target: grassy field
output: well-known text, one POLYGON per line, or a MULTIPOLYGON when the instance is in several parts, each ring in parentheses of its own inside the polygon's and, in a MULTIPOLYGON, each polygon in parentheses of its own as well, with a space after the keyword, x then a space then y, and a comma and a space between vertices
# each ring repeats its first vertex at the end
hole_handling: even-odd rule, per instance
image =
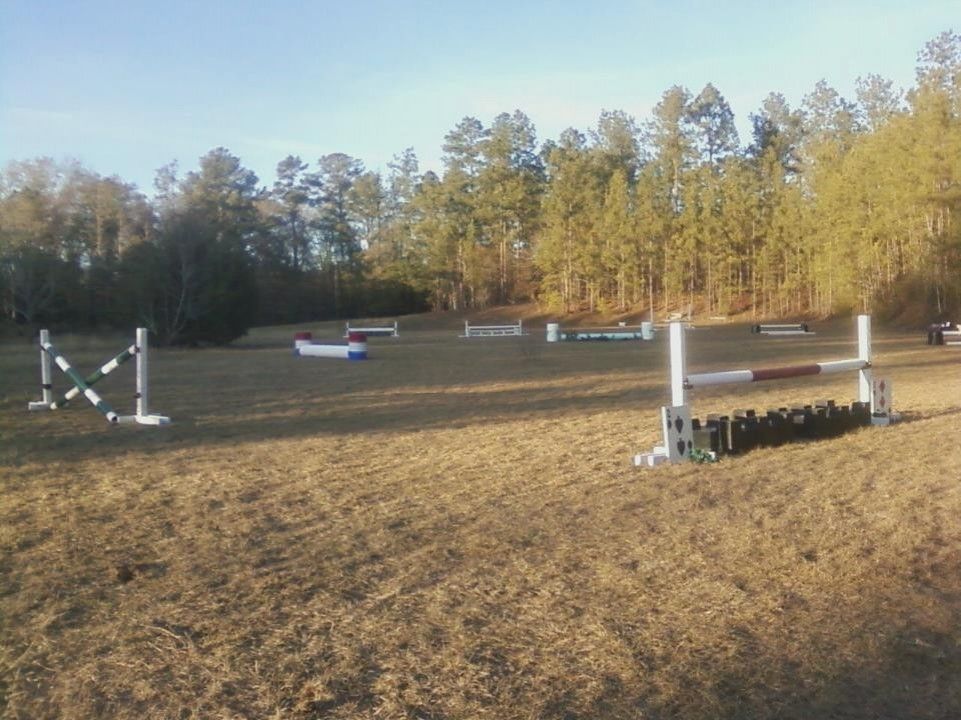
MULTIPOLYGON (((894 405, 906 415, 901 426, 860 430, 843 438, 756 452, 712 465, 633 469, 629 458, 658 442, 658 406, 668 401, 666 332, 652 342, 545 344, 542 322, 525 338, 458 339, 458 317, 402 318, 400 339, 372 338, 367 363, 292 357, 292 328, 262 329, 226 349, 153 351, 151 410, 173 416, 170 428, 111 427, 87 405, 52 413, 26 413, 26 402, 38 396, 37 350, 23 342, 0 345, 0 717, 157 719, 418 718, 425 720, 643 718, 945 718, 961 716, 961 522, 961 351, 924 346, 922 335, 874 329, 875 366, 894 383, 894 405)), ((702 327, 688 334, 691 372, 854 357, 854 320, 819 324, 814 338, 752 337, 745 325, 702 327)), ((857 395, 855 374, 708 389, 693 393, 694 415, 857 395)), ((73 363, 87 371, 123 347, 125 340, 54 335, 73 363)), ((103 395, 124 413, 133 407, 131 368, 103 382, 103 395)), ((334 325, 302 328, 334 335, 334 325)))

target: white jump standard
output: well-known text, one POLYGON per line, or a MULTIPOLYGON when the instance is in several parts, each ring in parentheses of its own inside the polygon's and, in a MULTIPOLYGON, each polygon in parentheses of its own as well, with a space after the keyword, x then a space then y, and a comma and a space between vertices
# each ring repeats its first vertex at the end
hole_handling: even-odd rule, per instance
POLYGON ((687 374, 686 367, 685 336, 681 323, 670 323, 670 378, 672 407, 662 407, 662 425, 664 432, 664 445, 655 447, 653 452, 636 455, 633 464, 653 466, 664 461, 676 462, 689 459, 691 447, 691 411, 687 392, 695 388, 716 385, 753 382, 856 371, 858 372, 858 402, 870 405, 872 424, 885 425, 897 417, 890 413, 890 382, 886 380, 873 381, 871 355, 871 330, 870 315, 860 315, 857 320, 858 336, 858 356, 854 358, 782 367, 687 374))
POLYGON ((111 424, 132 423, 157 426, 171 423, 169 417, 149 414, 148 371, 148 336, 146 328, 137 328, 135 343, 124 350, 85 378, 80 375, 69 362, 51 343, 49 331, 45 329, 40 331, 42 400, 28 403, 28 411, 55 410, 63 408, 74 398, 82 394, 111 424), (119 416, 113 409, 91 386, 111 373, 132 357, 136 357, 136 407, 134 415, 119 416), (53 399, 51 371, 54 362, 75 385, 57 400, 53 399))
POLYGON ((349 337, 350 333, 362 333, 368 336, 380 336, 399 337, 398 322, 395 320, 392 325, 380 326, 368 326, 364 327, 356 326, 351 326, 349 321, 345 323, 345 333, 344 337, 349 337))
POLYGON ((459 336, 464 338, 477 337, 506 336, 520 336, 525 334, 523 331, 522 320, 518 320, 517 325, 470 325, 469 321, 465 321, 464 335, 459 336))

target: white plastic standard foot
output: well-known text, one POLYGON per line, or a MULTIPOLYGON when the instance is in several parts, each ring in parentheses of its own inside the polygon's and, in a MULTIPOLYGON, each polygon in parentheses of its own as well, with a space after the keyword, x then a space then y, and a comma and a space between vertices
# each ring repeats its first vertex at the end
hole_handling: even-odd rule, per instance
POLYGON ((654 467, 670 460, 666 452, 658 452, 659 448, 655 448, 654 452, 646 453, 641 453, 634 456, 633 463, 635 467, 654 467))
POLYGON ((140 416, 134 416, 135 420, 138 424, 155 426, 171 424, 171 421, 169 417, 156 415, 142 415, 140 416))

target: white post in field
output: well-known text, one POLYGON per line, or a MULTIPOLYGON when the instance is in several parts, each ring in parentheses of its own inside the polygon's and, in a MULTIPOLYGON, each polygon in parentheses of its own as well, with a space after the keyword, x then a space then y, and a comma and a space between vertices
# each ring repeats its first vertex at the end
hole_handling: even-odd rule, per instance
POLYGON ((669 326, 670 350, 670 376, 672 400, 672 405, 676 407, 686 405, 686 394, 684 386, 684 381, 686 374, 684 328, 682 322, 671 322, 669 326))
POLYGON ((871 360, 871 315, 859 315, 857 320, 858 328, 858 359, 869 364, 859 371, 859 390, 858 397, 860 402, 872 403, 872 371, 870 366, 871 360))

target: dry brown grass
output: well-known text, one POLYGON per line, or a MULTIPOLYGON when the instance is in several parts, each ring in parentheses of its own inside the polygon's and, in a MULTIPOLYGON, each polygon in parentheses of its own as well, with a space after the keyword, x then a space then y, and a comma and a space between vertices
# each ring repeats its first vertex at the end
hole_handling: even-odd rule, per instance
MULTIPOLYGON (((525 339, 457 340, 457 318, 404 321, 400 340, 373 339, 367 364, 291 357, 289 327, 255 332, 235 349, 154 352, 153 408, 175 418, 170 428, 110 427, 88 407, 33 415, 24 410, 37 384, 36 351, 21 344, 0 346, 0 715, 5 718, 498 718, 944 718, 961 716, 961 447, 956 429, 961 410, 961 354, 875 328, 875 359, 894 381, 896 403, 910 422, 832 440, 754 453, 714 465, 634 470, 628 458, 657 442, 657 407, 666 400, 665 342, 545 345, 541 328, 525 339)), ((852 356, 853 321, 821 326, 815 339, 752 338, 744 325, 694 331, 690 338, 692 371, 852 356)), ((704 390, 694 395, 695 414, 829 397, 851 400, 856 379, 846 376, 704 390)), ((86 370, 123 344, 56 336, 69 358, 86 370)), ((133 385, 128 375, 104 385, 104 396, 123 407, 133 385)))

